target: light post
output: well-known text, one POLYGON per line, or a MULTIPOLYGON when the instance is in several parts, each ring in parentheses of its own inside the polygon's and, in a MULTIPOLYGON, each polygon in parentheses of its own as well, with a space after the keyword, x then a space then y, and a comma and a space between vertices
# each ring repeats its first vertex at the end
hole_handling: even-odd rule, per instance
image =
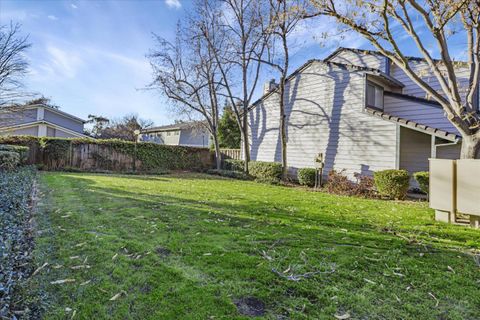
POLYGON ((137 151, 137 144, 140 132, 140 130, 136 129, 138 130, 134 130, 134 151, 133 168, 133 172, 136 173, 136 169, 137 151))

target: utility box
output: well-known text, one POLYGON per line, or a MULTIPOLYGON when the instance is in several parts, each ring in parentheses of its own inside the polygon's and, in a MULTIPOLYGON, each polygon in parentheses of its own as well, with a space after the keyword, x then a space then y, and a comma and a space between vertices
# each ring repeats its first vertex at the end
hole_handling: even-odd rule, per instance
POLYGON ((456 190, 457 200, 457 211, 461 213, 478 216, 480 216, 480 160, 467 159, 456 160, 457 172, 456 170, 457 182, 456 190))
POLYGON ((451 211, 455 209, 455 182, 456 178, 455 171, 455 160, 441 159, 430 159, 429 193, 430 207, 434 209, 447 211, 451 211))

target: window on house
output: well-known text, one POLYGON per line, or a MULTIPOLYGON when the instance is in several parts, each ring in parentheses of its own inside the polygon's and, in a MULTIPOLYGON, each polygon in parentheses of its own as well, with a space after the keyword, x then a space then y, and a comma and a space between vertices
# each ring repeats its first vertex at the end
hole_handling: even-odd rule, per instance
POLYGON ((174 135, 179 135, 179 131, 175 131, 174 135))
POLYGON ((170 136, 171 134, 171 132, 167 132, 167 136, 170 136))
POLYGON ((383 93, 383 88, 375 84, 368 82, 367 85, 366 102, 366 106, 384 110, 383 109, 383 104, 384 100, 383 93))

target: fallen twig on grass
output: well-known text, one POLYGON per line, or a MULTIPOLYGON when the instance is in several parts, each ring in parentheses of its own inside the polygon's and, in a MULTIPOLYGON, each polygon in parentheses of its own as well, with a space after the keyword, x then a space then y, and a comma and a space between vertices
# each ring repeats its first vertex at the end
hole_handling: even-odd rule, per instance
POLYGON ((58 284, 71 283, 77 281, 74 279, 60 279, 62 280, 58 280, 50 282, 50 284, 58 284))
MULTIPOLYGON (((272 268, 272 272, 285 279, 292 281, 301 281, 299 280, 310 278, 316 275, 321 274, 330 274, 335 272, 336 271, 334 265, 332 265, 330 270, 323 271, 319 271, 307 272, 303 274, 293 274, 288 275, 284 273, 280 272, 274 268, 272 268)), ((286 270, 290 271, 290 268, 286 270)))
POLYGON ((33 272, 32 277, 39 273, 39 272, 47 266, 49 265, 46 261, 43 265, 38 268, 33 272))

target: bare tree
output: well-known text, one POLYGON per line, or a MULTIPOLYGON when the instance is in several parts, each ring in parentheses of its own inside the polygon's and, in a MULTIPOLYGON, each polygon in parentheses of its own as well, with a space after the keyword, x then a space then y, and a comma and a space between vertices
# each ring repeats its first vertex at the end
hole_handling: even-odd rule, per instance
POLYGON ((135 141, 137 138, 134 131, 146 129, 153 126, 153 121, 141 118, 136 114, 128 114, 121 118, 110 120, 102 116, 88 115, 89 120, 88 123, 92 123, 93 127, 91 131, 86 131, 86 133, 95 138, 110 139, 119 139, 129 141, 135 141))
POLYGON ((372 44, 378 51, 396 64, 413 81, 418 85, 433 99, 441 105, 451 123, 455 126, 462 136, 461 158, 476 158, 480 151, 480 114, 478 110, 478 97, 480 70, 480 0, 428 0, 424 1, 412 0, 347 0, 340 2, 333 0, 309 0, 316 10, 308 16, 324 15, 332 17, 343 26, 360 34, 372 44), (403 44, 407 41, 413 43, 421 54, 429 68, 430 73, 434 75, 441 87, 441 91, 436 90, 414 69, 405 53, 403 44), (451 37, 461 37, 465 39, 468 63, 457 62, 452 59, 451 37), (467 68, 469 74, 466 86, 460 76, 458 70, 467 68), (429 48, 433 43, 440 55, 440 59, 434 59, 429 48), (420 34, 420 30, 425 30, 425 33, 420 34))
POLYGON ((28 38, 20 35, 20 24, 11 24, 8 26, 4 25, 0 27, 0 106, 10 104, 17 98, 21 97, 19 90, 22 86, 21 78, 27 73, 28 64, 24 55, 26 51, 30 46, 28 42, 28 38))
POLYGON ((248 110, 258 83, 262 62, 258 60, 265 54, 267 43, 262 27, 265 14, 265 2, 261 0, 201 0, 203 10, 198 18, 197 23, 199 29, 209 45, 216 62, 222 75, 222 83, 225 94, 233 110, 241 132, 243 155, 245 162, 244 170, 248 173, 248 163, 250 159, 250 150, 248 131, 248 110))
POLYGON ((218 65, 213 56, 211 48, 206 42, 204 38, 198 35, 193 20, 185 30, 178 26, 175 43, 171 43, 156 35, 157 47, 149 56, 154 73, 154 81, 152 86, 161 90, 174 104, 180 113, 197 113, 205 120, 206 126, 212 137, 215 150, 217 170, 221 168, 221 156, 218 138, 218 127, 220 108, 218 94, 221 89, 220 83, 222 78, 218 65))
POLYGON ((306 14, 306 8, 305 1, 301 0, 269 0, 269 19, 264 32, 266 39, 269 43, 266 59, 259 60, 274 68, 279 74, 279 80, 277 92, 279 97, 279 125, 281 148, 282 175, 285 180, 288 174, 287 155, 287 128, 285 106, 285 99, 286 81, 289 71, 291 36, 297 26, 304 18, 306 14))

